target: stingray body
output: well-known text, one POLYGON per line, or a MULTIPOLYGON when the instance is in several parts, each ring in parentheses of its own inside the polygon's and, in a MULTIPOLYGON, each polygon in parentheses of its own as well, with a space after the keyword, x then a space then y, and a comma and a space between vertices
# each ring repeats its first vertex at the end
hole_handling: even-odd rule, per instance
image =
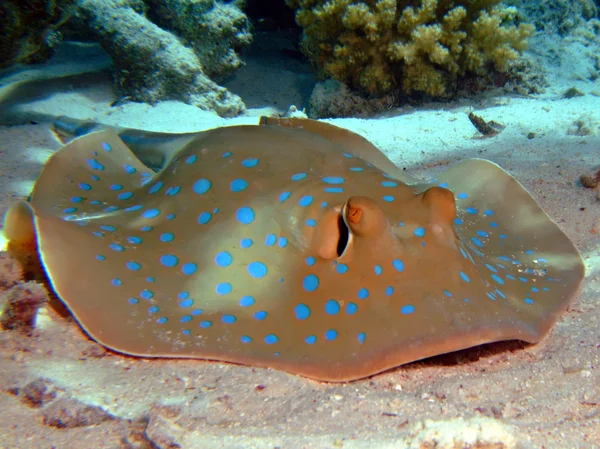
POLYGON ((516 180, 492 162, 471 159, 450 169, 433 181, 420 182, 406 175, 363 138, 340 128, 313 121, 263 119, 260 126, 235 126, 176 136, 106 129, 75 138, 50 158, 35 186, 30 203, 33 214, 39 254, 54 289, 91 338, 116 351, 139 356, 201 358, 277 368, 319 380, 338 381, 358 379, 415 360, 492 341, 511 339, 539 342, 576 293, 584 275, 581 257, 571 242, 516 180), (135 153, 165 164, 157 174, 151 170, 122 142, 128 140, 135 153))

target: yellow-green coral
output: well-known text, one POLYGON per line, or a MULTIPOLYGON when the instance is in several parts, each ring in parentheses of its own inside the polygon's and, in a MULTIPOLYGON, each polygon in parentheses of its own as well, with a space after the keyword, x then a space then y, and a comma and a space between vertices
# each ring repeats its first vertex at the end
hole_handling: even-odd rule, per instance
POLYGON ((483 75, 493 69, 502 72, 507 71, 509 62, 516 59, 521 51, 527 48, 527 39, 535 31, 532 24, 513 25, 517 9, 503 5, 497 0, 286 0, 287 5, 296 9, 296 21, 304 30, 302 48, 323 77, 332 77, 351 86, 370 93, 381 94, 398 88, 406 93, 422 92, 434 96, 445 96, 453 90, 458 79, 468 74, 483 75))

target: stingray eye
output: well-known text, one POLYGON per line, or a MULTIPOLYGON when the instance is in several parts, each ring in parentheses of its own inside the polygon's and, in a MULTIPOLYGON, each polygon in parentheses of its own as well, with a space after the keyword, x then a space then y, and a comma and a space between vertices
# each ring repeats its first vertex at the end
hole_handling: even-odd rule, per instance
POLYGON ((342 215, 342 205, 330 208, 319 222, 314 236, 313 243, 317 253, 321 258, 328 259, 335 259, 341 256, 347 247, 349 238, 349 230, 342 215))
POLYGON ((361 236, 377 235, 385 229, 387 223, 384 214, 375 201, 367 197, 355 196, 349 199, 344 206, 342 214, 344 218, 345 223, 352 233, 361 236))

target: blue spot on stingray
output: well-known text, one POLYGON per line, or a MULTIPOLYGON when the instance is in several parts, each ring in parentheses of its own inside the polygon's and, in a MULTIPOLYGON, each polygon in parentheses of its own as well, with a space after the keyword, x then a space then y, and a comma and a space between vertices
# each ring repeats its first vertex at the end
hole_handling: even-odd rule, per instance
POLYGON ((128 299, 129 304, 134 305, 139 303, 139 300, 137 298, 133 298, 133 297, 128 299))
POLYGON ((207 320, 208 321, 203 321, 198 325, 202 328, 208 328, 212 326, 212 322, 207 320))
POLYGON ((333 329, 330 329, 325 332, 325 338, 328 340, 332 341, 336 339, 338 335, 338 333, 337 331, 333 329))
POLYGON ((366 339, 366 333, 362 332, 357 335, 357 338, 360 344, 363 344, 366 339))
POLYGON ((540 291, 537 287, 533 287, 532 286, 531 291, 535 292, 539 292, 540 291))
POLYGON ((192 316, 188 315, 187 315, 180 317, 180 322, 184 323, 189 322, 192 320, 192 316))
POLYGON ((439 187, 446 188, 450 185, 446 182, 442 182, 444 183, 440 183, 439 186, 439 187))
POLYGON ((468 194, 463 192, 461 194, 460 192, 457 196, 458 199, 464 199, 468 198, 468 194))
POLYGON ((392 264, 393 264, 394 268, 399 272, 403 272, 404 270, 404 263, 399 259, 395 259, 392 264))
POLYGON ((364 299, 368 298, 369 294, 369 292, 367 288, 361 288, 358 292, 357 296, 358 296, 359 299, 364 299))
POLYGON ((395 199, 395 197, 390 195, 385 195, 387 196, 383 196, 383 200, 387 202, 393 202, 395 199))
POLYGON ((112 212, 120 209, 119 208, 118 206, 110 206, 108 207, 103 211, 108 212, 112 212))
POLYGON ((381 266, 380 265, 376 265, 374 269, 376 275, 381 275, 383 270, 381 266))
POLYGON ((318 288, 319 284, 319 279, 316 275, 312 274, 306 275, 303 281, 303 289, 309 292, 315 291, 318 288))
POLYGON ((485 238, 489 237, 489 233, 485 231, 481 230, 477 230, 479 231, 476 231, 476 234, 480 236, 485 238))
POLYGON ((226 314, 228 315, 223 315, 221 319, 223 323, 230 324, 236 323, 237 319, 234 315, 226 314))
POLYGON ((96 255, 96 259, 100 261, 104 261, 106 258, 105 256, 101 255, 96 255))
POLYGON ((317 339, 318 338, 314 335, 309 335, 311 336, 307 336, 304 341, 308 344, 312 345, 312 344, 316 343, 317 339))
POLYGON ((303 207, 305 207, 311 204, 313 200, 313 198, 311 195, 307 195, 307 196, 302 197, 299 202, 299 205, 303 207))
POLYGON ((324 191, 328 193, 340 193, 344 192, 344 189, 341 187, 326 187, 328 188, 324 188, 324 191))
POLYGON ((322 202, 321 204, 321 208, 324 208, 328 206, 328 202, 324 201, 326 202, 322 202))
POLYGON ((472 207, 467 207, 465 210, 466 213, 473 215, 477 214, 477 209, 472 207))
POLYGON ((279 339, 276 335, 272 334, 268 334, 264 339, 265 343, 270 344, 274 344, 278 342, 279 340, 279 339))
POLYGON ((484 247, 484 246, 483 242, 479 239, 475 237, 471 237, 471 240, 476 246, 480 247, 484 247))
POLYGON ((141 209, 144 207, 141 205, 133 205, 135 206, 131 206, 125 209, 123 209, 127 212, 136 211, 141 209))
POLYGON ((532 255, 536 253, 532 250, 526 250, 525 253, 529 255, 532 255))
POLYGON ((195 309, 190 313, 194 316, 197 316, 202 314, 203 313, 203 309, 195 309))
POLYGON ((137 172, 137 171, 134 167, 130 165, 125 163, 123 166, 127 174, 133 174, 137 172))
POLYGON ((415 306, 411 304, 407 304, 402 307, 400 311, 401 311, 402 314, 406 314, 405 315, 414 313, 415 309, 415 306))
POLYGON ((499 276, 495 274, 492 274, 491 276, 493 280, 494 280, 498 283, 502 285, 505 283, 503 279, 499 276))
POLYGON ((534 302, 535 301, 531 298, 526 298, 525 297, 524 302, 528 304, 533 304, 534 302))
POLYGON ((331 184, 343 184, 344 182, 344 178, 340 177, 325 177, 321 179, 324 183, 331 184))
POLYGON ((81 183, 80 182, 79 187, 81 190, 90 191, 92 188, 93 187, 89 184, 85 183, 81 183))
POLYGON ((250 158, 242 161, 242 165, 248 168, 251 168, 257 166, 259 162, 259 159, 257 158, 250 158))
POLYGON ((126 264, 127 268, 130 270, 135 271, 139 271, 141 268, 141 264, 137 262, 133 261, 128 261, 126 264))
POLYGON ((143 299, 148 300, 152 299, 154 296, 154 292, 150 290, 145 289, 140 293, 140 297, 143 299))
POLYGON ((363 167, 352 167, 351 166, 350 171, 356 172, 360 172, 365 170, 364 169, 363 167))
POLYGON ((225 295, 231 293, 232 289, 232 285, 228 282, 224 282, 224 283, 218 283, 215 289, 215 292, 220 295, 225 295))
POLYGON ((175 196, 176 195, 180 192, 181 188, 180 186, 169 186, 165 192, 165 195, 171 196, 175 196))
POLYGON ((105 235, 104 233, 95 231, 91 233, 94 235, 100 237, 104 237, 105 235))
POLYGON ((114 232, 116 231, 116 227, 109 225, 102 225, 101 224, 100 229, 110 232, 114 232))
POLYGON ((265 241, 265 245, 268 246, 272 246, 276 243, 277 239, 277 238, 275 234, 270 234, 266 237, 265 241))
POLYGON ((99 181, 100 179, 99 177, 95 175, 91 175, 91 178, 95 181, 99 181))
POLYGON ((236 218, 240 223, 245 224, 249 224, 253 222, 255 218, 255 214, 252 208, 246 206, 239 208, 236 212, 236 218))
POLYGON ((154 218, 160 215, 160 210, 156 209, 148 209, 142 213, 142 216, 145 218, 154 218))
POLYGON ((310 256, 306 258, 306 261, 307 265, 312 266, 316 263, 316 261, 315 257, 311 256, 310 256))
POLYGON ((102 142, 101 146, 105 151, 110 152, 112 151, 112 149, 111 145, 106 142, 102 142))
POLYGON ((161 264, 167 267, 173 267, 177 265, 179 261, 177 257, 177 256, 171 254, 167 254, 162 256, 161 255, 160 260, 161 264))
POLYGON ((259 311, 254 314, 254 318, 260 321, 264 321, 268 314, 266 311, 259 311))
POLYGON ((356 313, 358 309, 358 305, 357 304, 353 302, 349 302, 346 307, 346 312, 348 315, 352 315, 356 313))
POLYGON ((194 183, 193 187, 193 191, 198 194, 201 195, 206 194, 211 188, 212 184, 209 180, 202 178, 201 178, 194 183))
POLYGON ((206 224, 210 222, 212 218, 212 214, 209 212, 204 212, 199 215, 198 220, 197 220, 199 224, 206 224))
POLYGON ((153 227, 151 226, 145 226, 139 229, 143 232, 148 232, 153 230, 153 227))
POLYGON ((253 341, 253 339, 249 336, 245 335, 241 337, 240 340, 243 343, 249 343, 253 341))
POLYGON ((232 152, 225 152, 222 157, 224 158, 228 158, 232 156, 232 152))
POLYGON ((394 288, 392 286, 388 286, 388 288, 387 286, 385 292, 387 296, 391 296, 394 292, 394 288))
POLYGON ((153 194, 159 191, 163 187, 164 183, 161 181, 159 181, 150 188, 149 191, 150 194, 153 194))
POLYGON ((463 224, 463 220, 457 217, 454 219, 454 223, 455 225, 459 225, 463 224))
POLYGON ((341 263, 336 265, 336 271, 341 274, 345 274, 348 270, 348 266, 345 264, 341 263))
POLYGON ((134 196, 133 192, 125 192, 117 195, 117 198, 120 200, 126 200, 130 199, 134 196))
POLYGON ((499 234, 499 238, 502 239, 506 239, 509 237, 505 234, 499 234))
POLYGON ((240 243, 241 248, 248 248, 252 246, 253 242, 253 240, 249 238, 245 238, 241 240, 240 243))
POLYGON ((288 243, 288 239, 285 237, 280 237, 278 241, 278 245, 279 247, 284 248, 286 247, 288 243))
POLYGON ((91 169, 101 171, 105 169, 105 167, 95 159, 89 159, 87 162, 91 169))
POLYGON ((297 173, 299 174, 295 174, 290 178, 294 181, 298 181, 303 179, 307 177, 306 173, 297 173))
POLYGON ((194 301, 193 299, 185 299, 179 303, 179 306, 183 308, 191 307, 193 305, 194 301))
POLYGON ((161 309, 157 306, 151 306, 148 310, 148 312, 153 313, 155 313, 159 311, 161 309))
POLYGON ((125 249, 122 245, 114 243, 113 243, 109 245, 109 248, 113 250, 113 251, 120 252, 124 251, 125 249))
POLYGON ((349 158, 353 158, 353 155, 349 153, 345 152, 344 151, 343 156, 349 158))
POLYGON ((286 201, 291 195, 291 192, 286 191, 286 192, 281 193, 279 197, 279 201, 282 202, 286 201))
POLYGON ((233 192, 239 192, 245 190, 248 186, 248 182, 242 179, 234 179, 230 184, 230 190, 233 192))
POLYGON ((310 227, 315 227, 316 225, 316 220, 312 219, 314 218, 310 218, 305 221, 306 225, 310 227))
POLYGON ((491 293, 490 292, 486 292, 486 294, 490 299, 495 300, 496 300, 495 296, 491 293))
POLYGON ((169 220, 174 220, 172 219, 176 218, 176 214, 172 213, 168 215, 167 215, 166 219, 169 220))
POLYGON ((230 253, 226 251, 225 251, 218 253, 214 260, 217 265, 221 267, 226 267, 232 264, 233 259, 230 253))
POLYGON ((178 294, 178 297, 181 299, 185 299, 189 298, 189 292, 187 291, 183 291, 178 294))
POLYGON ((240 304, 241 307, 247 307, 251 306, 255 304, 255 299, 251 296, 243 296, 240 300, 239 304, 240 304))
POLYGON ((191 155, 187 157, 185 161, 186 164, 190 165, 196 162, 197 160, 197 155, 191 155))
POLYGON ((420 237, 424 237, 426 232, 425 228, 423 227, 417 227, 413 232, 415 236, 420 237))
POLYGON ((120 279, 116 278, 114 280, 113 278, 111 282, 113 286, 120 286, 122 285, 122 281, 120 279))
POLYGON ((151 283, 155 282, 155 277, 147 277, 146 280, 147 282, 151 283))
POLYGON ((498 223, 494 222, 491 222, 489 223, 490 227, 494 228, 498 227, 498 223))
POLYGON ((301 320, 305 320, 309 318, 311 314, 310 308, 304 304, 298 304, 294 309, 295 314, 297 319, 301 320))
POLYGON ((460 271, 460 275, 461 279, 468 283, 470 283, 470 279, 469 278, 464 272, 460 271))
POLYGON ((196 263, 190 262, 191 263, 187 263, 183 264, 181 270, 184 275, 190 275, 194 274, 197 270, 197 268, 198 268, 196 263))
POLYGON ((485 266, 491 271, 495 273, 499 272, 498 271, 494 266, 486 263, 485 266))
POLYGON ((71 197, 71 202, 78 203, 83 201, 83 197, 75 196, 77 197, 71 197))
POLYGON ((331 315, 335 315, 339 313, 340 311, 340 304, 335 300, 333 299, 329 299, 325 305, 325 310, 327 314, 331 315))
POLYGON ((381 184, 384 187, 397 187, 398 185, 398 183, 393 181, 382 181, 381 184))
POLYGON ((247 270, 250 275, 255 278, 262 278, 267 275, 268 270, 267 266, 263 263, 258 261, 253 261, 255 262, 251 262, 247 267, 247 270))
POLYGON ((490 216, 494 215, 494 211, 489 209, 487 209, 484 211, 484 215, 489 216, 490 216))
POLYGON ((446 289, 443 290, 444 295, 448 297, 452 297, 454 295, 451 292, 446 289))
POLYGON ((69 214, 67 213, 72 213, 76 211, 77 209, 78 208, 71 207, 69 208, 65 208, 63 211, 63 212, 69 214))

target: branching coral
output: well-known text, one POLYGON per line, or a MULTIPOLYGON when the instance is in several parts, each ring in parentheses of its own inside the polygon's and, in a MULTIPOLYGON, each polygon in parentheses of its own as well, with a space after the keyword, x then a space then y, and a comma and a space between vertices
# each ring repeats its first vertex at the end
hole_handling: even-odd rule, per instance
POLYGON ((468 74, 484 75, 493 69, 502 72, 507 71, 509 62, 516 59, 527 46, 527 39, 535 31, 531 24, 513 25, 517 8, 502 6, 498 0, 286 0, 287 5, 296 9, 296 21, 304 29, 302 48, 323 77, 332 77, 351 86, 373 94, 381 94, 397 89, 409 94, 419 92, 434 96, 445 96, 452 92, 458 79, 468 74))

